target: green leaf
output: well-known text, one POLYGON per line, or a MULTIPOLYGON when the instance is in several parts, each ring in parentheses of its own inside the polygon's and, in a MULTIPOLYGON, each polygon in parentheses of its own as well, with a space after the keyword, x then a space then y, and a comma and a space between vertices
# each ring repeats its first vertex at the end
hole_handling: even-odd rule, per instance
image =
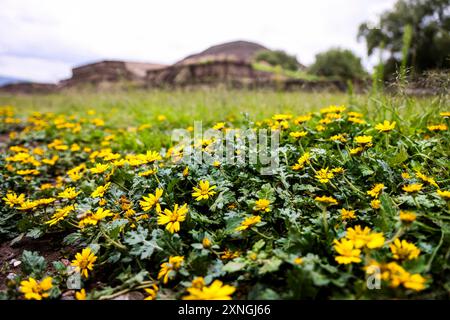
POLYGON ((282 260, 276 257, 274 257, 272 258, 264 261, 264 265, 260 268, 259 273, 260 274, 265 274, 265 273, 277 271, 282 263, 282 260))
POLYGON ((155 249, 162 250, 162 248, 157 245, 157 237, 158 233, 153 231, 151 240, 147 240, 148 230, 143 228, 142 226, 139 226, 137 231, 130 231, 126 234, 125 243, 129 244, 133 248, 130 250, 130 254, 136 256, 140 257, 140 259, 147 259, 151 257, 155 249))
POLYGON ((22 256, 22 263, 21 267, 23 272, 27 275, 34 276, 38 276, 40 277, 45 271, 47 267, 47 262, 46 262, 44 257, 40 256, 38 252, 24 250, 22 256))
POLYGON ((398 152, 391 157, 388 162, 389 162, 390 165, 393 166, 401 164, 407 160, 408 160, 409 156, 406 149, 402 144, 399 148, 398 152))
POLYGON ((230 273, 236 272, 242 270, 246 265, 245 263, 241 262, 236 262, 232 261, 223 266, 222 271, 230 273))
POLYGON ((26 235, 26 236, 31 238, 36 239, 42 236, 43 235, 43 231, 39 228, 34 228, 30 230, 26 235))

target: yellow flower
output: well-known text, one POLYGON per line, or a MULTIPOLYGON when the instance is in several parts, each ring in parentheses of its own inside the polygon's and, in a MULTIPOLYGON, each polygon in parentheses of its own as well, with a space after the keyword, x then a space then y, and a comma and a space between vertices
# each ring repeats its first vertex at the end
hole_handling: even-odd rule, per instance
POLYGON ((221 259, 226 260, 230 260, 236 258, 240 256, 240 252, 238 251, 232 251, 228 249, 225 249, 222 255, 221 254, 221 259))
POLYGON ((76 192, 74 187, 70 187, 68 188, 67 188, 62 192, 59 193, 58 196, 60 198, 68 199, 71 200, 77 197, 81 192, 82 191, 76 192))
POLYGON ((426 176, 426 175, 421 173, 420 171, 416 171, 416 176, 423 181, 428 183, 433 186, 438 187, 438 186, 434 178, 426 176))
POLYGON ((76 152, 81 150, 81 147, 77 144, 72 144, 70 149, 72 152, 76 152))
POLYGON ((86 300, 86 293, 84 288, 80 290, 81 291, 75 292, 75 299, 78 300, 86 300))
POLYGON ((333 243, 334 243, 334 248, 339 255, 335 257, 336 262, 340 264, 344 264, 359 263, 362 261, 360 257, 361 250, 354 247, 354 243, 350 240, 344 239, 341 239, 340 243, 339 241, 335 239, 333 243))
POLYGON ((292 166, 292 169, 297 171, 303 169, 305 164, 309 164, 310 162, 310 155, 307 151, 307 153, 304 153, 297 161, 297 163, 292 166))
POLYGON ((341 219, 344 220, 356 219, 355 210, 348 210, 344 208, 342 208, 341 211, 341 219))
POLYGON ((317 131, 321 132, 325 130, 327 128, 325 126, 321 125, 317 125, 316 128, 317 131))
POLYGON ((202 244, 203 248, 207 249, 211 247, 212 244, 210 239, 208 237, 204 237, 202 240, 202 244))
POLYGON ((364 115, 362 113, 354 112, 356 111, 351 111, 347 113, 349 117, 362 118, 364 115))
POLYGON ((409 276, 403 281, 403 285, 405 288, 417 291, 421 291, 421 290, 425 289, 425 287, 426 279, 419 274, 409 274, 409 276))
POLYGON ((343 143, 347 141, 347 140, 344 136, 343 134, 336 134, 338 135, 334 135, 329 138, 330 141, 338 142, 338 141, 343 143))
POLYGON ((402 211, 401 210, 399 216, 401 221, 406 223, 410 223, 416 220, 416 214, 412 212, 402 211))
POLYGON ((89 270, 93 270, 94 263, 97 259, 97 258, 94 253, 93 253, 89 247, 88 247, 84 249, 83 249, 81 253, 77 253, 74 260, 72 261, 71 265, 75 267, 77 271, 81 273, 85 278, 88 278, 88 272, 89 270))
POLYGON ((320 170, 316 172, 315 178, 321 183, 325 183, 329 182, 330 179, 334 178, 334 174, 327 169, 329 168, 324 168, 326 169, 320 169, 320 170))
POLYGON ((213 196, 216 192, 212 190, 216 188, 216 186, 210 186, 210 185, 209 181, 205 180, 203 180, 199 182, 199 186, 197 187, 193 187, 193 191, 192 196, 196 199, 194 200, 199 201, 203 199, 208 199, 208 198, 213 196))
POLYGON ((414 244, 410 243, 405 240, 401 240, 401 242, 398 238, 394 240, 394 243, 389 246, 394 258, 394 259, 401 260, 411 260, 415 259, 419 256, 420 252, 420 248, 419 250, 414 244))
POLYGON ((144 300, 155 300, 156 297, 159 290, 158 286, 155 284, 153 284, 151 288, 146 288, 144 289, 145 291, 148 295, 144 300))
POLYGON ((17 174, 22 175, 38 175, 39 173, 39 171, 35 169, 28 169, 24 170, 17 170, 17 174))
POLYGON ((414 183, 402 187, 402 188, 405 192, 412 193, 420 191, 423 185, 424 184, 420 184, 414 183))
POLYGON ((402 267, 395 262, 391 262, 386 265, 384 269, 383 278, 385 280, 390 280, 391 287, 397 287, 402 284, 405 288, 417 291, 424 290, 425 286, 426 279, 419 274, 411 274, 402 267))
POLYGON ((18 196, 15 192, 9 191, 8 192, 5 197, 1 198, 5 201, 6 205, 8 205, 11 207, 13 207, 15 205, 21 205, 25 200, 25 194, 21 194, 18 196))
POLYGON ((438 124, 436 125, 431 125, 427 126, 428 130, 433 131, 444 131, 448 129, 448 126, 444 124, 438 124))
POLYGON ((438 195, 445 199, 450 200, 450 191, 447 191, 437 190, 438 195))
POLYGON ((298 257, 293 260, 294 264, 301 265, 303 263, 303 259, 300 257, 298 257))
POLYGON ((110 181, 103 186, 99 186, 92 192, 91 197, 95 198, 99 197, 103 197, 105 192, 107 191, 110 185, 110 181))
POLYGON ((158 171, 155 169, 149 169, 149 170, 142 172, 141 171, 138 175, 142 177, 146 177, 154 174, 158 171))
POLYGON ((19 210, 24 210, 24 211, 32 209, 30 210, 32 210, 36 208, 39 204, 39 202, 37 201, 33 201, 27 200, 20 204, 19 210))
POLYGON ((93 213, 89 211, 81 217, 79 224, 80 227, 83 227, 87 225, 97 225, 98 222, 103 219, 107 217, 113 216, 113 212, 112 214, 110 210, 105 210, 102 208, 98 208, 96 212, 94 213, 93 213))
POLYGON ((90 172, 94 174, 99 174, 104 172, 109 169, 110 165, 108 164, 106 164, 96 163, 94 168, 92 168, 91 167, 90 172))
POLYGON ((340 113, 345 111, 346 109, 347 108, 343 105, 338 106, 334 105, 330 105, 329 107, 323 108, 320 111, 320 113, 340 113))
POLYGON ((173 277, 174 273, 173 271, 178 270, 181 266, 184 260, 184 256, 170 256, 168 262, 165 262, 160 265, 161 268, 158 274, 158 279, 163 279, 163 283, 166 284, 169 280, 169 278, 173 277))
POLYGON ((217 123, 213 126, 214 131, 215 130, 221 130, 225 128, 225 122, 219 122, 217 123))
POLYGON ((410 179, 411 177, 409 173, 408 172, 405 172, 401 173, 402 178, 405 179, 410 179))
POLYGON ((270 206, 270 201, 267 199, 259 199, 255 201, 255 206, 252 208, 256 211, 269 212, 271 211, 270 206))
POLYGON ((39 204, 40 205, 47 205, 56 201, 56 199, 54 198, 44 198, 36 200, 39 204))
POLYGON ((297 125, 299 125, 300 124, 308 121, 311 120, 312 116, 311 114, 306 114, 308 115, 301 115, 294 119, 294 123, 297 125))
POLYGON ((380 193, 384 188, 385 187, 384 184, 380 183, 376 183, 371 190, 367 191, 367 194, 374 198, 378 198, 380 193))
POLYGON ((228 285, 224 285, 220 280, 216 280, 209 286, 205 286, 198 288, 193 286, 187 289, 189 295, 183 297, 183 300, 232 300, 231 295, 235 292, 236 288, 232 286, 228 285))
POLYGON ((368 136, 362 135, 364 136, 356 136, 355 139, 356 143, 362 145, 370 145, 372 142, 373 137, 372 136, 368 136))
POLYGON ((49 295, 48 291, 53 287, 52 282, 52 277, 46 277, 39 282, 33 278, 29 276, 28 280, 21 281, 20 286, 21 284, 20 291, 25 295, 25 299, 30 300, 42 300, 42 298, 47 298, 49 295))
POLYGON ((180 229, 180 222, 184 221, 186 218, 186 214, 188 211, 187 204, 182 205, 184 206, 178 207, 178 204, 175 204, 173 211, 168 210, 170 209, 166 209, 165 208, 164 213, 158 213, 158 217, 157 222, 160 225, 166 225, 166 230, 167 230, 171 233, 178 232, 180 229))
POLYGON ((339 174, 344 172, 344 169, 341 167, 337 167, 335 168, 334 168, 330 171, 333 173, 337 173, 339 174))
POLYGON ((353 155, 357 155, 361 153, 361 152, 365 150, 361 147, 356 147, 358 148, 354 148, 350 149, 350 154, 353 155))
POLYGON ((370 206, 374 209, 379 209, 381 206, 381 201, 377 199, 375 199, 370 202, 370 206))
POLYGON ((384 120, 384 122, 376 125, 375 128, 376 129, 380 132, 387 132, 391 131, 395 128, 396 124, 396 122, 390 122, 386 120, 384 120))
POLYGON ((261 222, 261 216, 253 216, 251 217, 245 218, 244 221, 242 221, 240 226, 235 229, 237 231, 242 231, 247 229, 261 222))
POLYGON ((158 152, 154 151, 147 151, 146 156, 146 161, 149 163, 156 162, 154 161, 160 160, 162 159, 161 155, 158 152))
POLYGON ((159 188, 158 187, 155 191, 155 194, 149 194, 148 197, 144 196, 143 197, 144 200, 139 201, 140 205, 144 211, 148 211, 150 210, 157 204, 163 193, 163 190, 159 188))
POLYGON ((189 168, 190 167, 186 166, 183 171, 182 174, 184 177, 188 176, 189 172, 189 168))
POLYGON ((98 127, 104 126, 104 122, 103 120, 99 118, 96 118, 91 120, 92 124, 96 125, 94 126, 100 126, 98 127))
POLYGON ((272 116, 272 119, 276 121, 281 121, 288 120, 292 118, 292 115, 290 114, 276 114, 272 116))
POLYGON ((69 205, 71 206, 66 206, 62 208, 56 210, 55 214, 52 215, 51 219, 45 222, 45 224, 49 224, 51 226, 57 223, 62 220, 71 212, 75 209, 73 205, 69 205))
POLYGON ((164 115, 161 114, 157 116, 157 120, 162 122, 163 121, 164 121, 168 118, 164 115))
POLYGON ((82 178, 84 170, 86 169, 86 165, 85 164, 81 164, 81 165, 67 171, 67 174, 72 181, 77 181, 82 178))
POLYGON ((42 159, 42 162, 51 166, 55 165, 56 162, 59 158, 60 157, 56 155, 54 156, 50 159, 42 159))
POLYGON ((294 131, 289 134, 290 136, 296 139, 303 137, 304 137, 308 134, 307 133, 306 131, 294 131))
POLYGON ((384 245, 384 241, 385 241, 384 237, 382 233, 378 233, 372 232, 370 228, 366 226, 363 230, 360 225, 357 225, 353 228, 351 227, 346 230, 346 238, 352 241, 356 248, 361 248, 365 246, 370 249, 378 248, 384 245))
POLYGON ((366 123, 366 121, 358 117, 349 117, 347 120, 350 122, 357 124, 362 124, 366 123))
POLYGON ((337 205, 338 203, 338 202, 335 198, 326 196, 320 196, 322 197, 317 196, 314 200, 321 203, 332 205, 337 205))

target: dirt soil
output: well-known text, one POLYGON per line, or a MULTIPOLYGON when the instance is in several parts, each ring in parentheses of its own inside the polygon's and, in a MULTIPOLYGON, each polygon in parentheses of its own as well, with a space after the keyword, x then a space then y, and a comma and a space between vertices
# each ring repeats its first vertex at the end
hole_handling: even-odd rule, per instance
POLYGON ((52 261, 60 261, 68 263, 68 259, 72 258, 75 253, 76 249, 69 247, 65 247, 61 245, 62 241, 62 236, 46 236, 40 239, 24 238, 11 246, 11 241, 8 241, 0 243, 0 290, 4 290, 6 287, 6 280, 9 273, 21 274, 21 265, 14 267, 10 261, 14 259, 20 261, 24 250, 32 251, 36 251, 45 258, 48 264, 48 271, 53 271, 52 261))

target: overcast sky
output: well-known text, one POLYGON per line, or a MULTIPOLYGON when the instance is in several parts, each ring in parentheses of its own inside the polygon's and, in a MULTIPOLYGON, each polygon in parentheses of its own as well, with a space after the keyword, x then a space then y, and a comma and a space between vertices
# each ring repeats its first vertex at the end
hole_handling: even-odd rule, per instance
POLYGON ((0 0, 0 75, 17 77, 30 80, 54 82, 71 76, 71 66, 102 59, 122 59, 171 64, 190 54, 203 50, 212 45, 239 39, 258 42, 272 49, 281 49, 296 55, 301 63, 308 64, 312 62, 316 53, 334 46, 350 48, 363 58, 364 64, 369 67, 371 63, 365 56, 365 47, 363 42, 358 43, 356 37, 358 27, 361 22, 375 19, 381 12, 392 7, 396 0, 230 0, 224 1, 200 0, 0 0))

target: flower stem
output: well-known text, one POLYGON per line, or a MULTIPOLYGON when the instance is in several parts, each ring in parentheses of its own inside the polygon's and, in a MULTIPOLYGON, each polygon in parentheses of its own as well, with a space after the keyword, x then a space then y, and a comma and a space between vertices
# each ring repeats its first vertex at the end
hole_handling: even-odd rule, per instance
POLYGON ((327 212, 327 208, 324 206, 322 206, 322 217, 324 228, 325 234, 327 237, 328 233, 328 229, 327 212))

